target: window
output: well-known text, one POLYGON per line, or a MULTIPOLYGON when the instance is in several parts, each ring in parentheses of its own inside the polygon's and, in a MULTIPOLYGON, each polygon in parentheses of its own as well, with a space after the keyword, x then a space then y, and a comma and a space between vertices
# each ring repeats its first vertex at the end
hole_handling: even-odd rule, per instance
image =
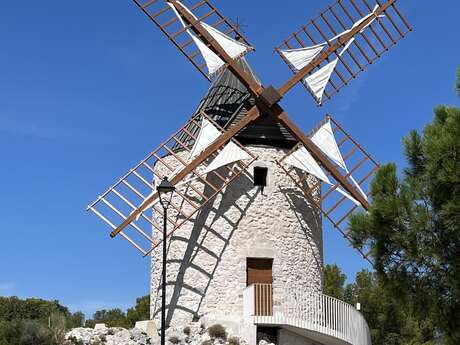
POLYGON ((256 167, 258 166, 254 167, 254 186, 258 186, 261 187, 262 193, 264 188, 265 187, 267 186, 267 182, 268 168, 264 167, 256 167))

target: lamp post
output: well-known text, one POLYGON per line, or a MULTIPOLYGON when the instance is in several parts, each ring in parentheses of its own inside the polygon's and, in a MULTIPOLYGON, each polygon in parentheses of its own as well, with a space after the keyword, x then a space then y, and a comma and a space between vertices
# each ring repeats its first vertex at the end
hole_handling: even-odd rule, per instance
POLYGON ((166 319, 166 311, 165 313, 166 305, 166 263, 167 249, 166 245, 167 235, 167 210, 170 205, 175 188, 169 181, 167 177, 165 177, 157 188, 158 193, 160 202, 163 208, 163 257, 162 264, 163 268, 162 273, 162 301, 161 324, 161 345, 165 345, 166 319))

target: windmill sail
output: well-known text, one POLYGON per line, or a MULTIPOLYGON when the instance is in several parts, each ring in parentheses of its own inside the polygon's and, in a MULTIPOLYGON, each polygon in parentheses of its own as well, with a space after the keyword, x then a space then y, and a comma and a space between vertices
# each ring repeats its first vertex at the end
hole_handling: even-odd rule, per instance
POLYGON ((338 165, 344 170, 346 170, 346 165, 343 158, 336 141, 332 128, 330 120, 327 120, 325 124, 320 127, 313 135, 311 139, 315 144, 317 146, 334 162, 338 165))
POLYGON ((345 171, 349 176, 351 180, 355 186, 360 192, 367 201, 368 199, 366 194, 362 189, 360 185, 349 172, 349 171, 341 153, 334 135, 331 124, 330 120, 327 120, 313 135, 311 139, 328 157, 345 171))
POLYGON ((353 42, 355 38, 351 38, 348 42, 338 55, 338 57, 314 73, 304 79, 304 82, 311 91, 319 104, 322 104, 322 100, 324 92, 329 81, 338 63, 339 59, 350 46, 353 42))
POLYGON ((243 150, 239 147, 233 142, 229 142, 221 151, 213 161, 209 165, 205 170, 203 174, 207 174, 229 164, 239 161, 244 160, 251 159, 251 156, 247 152, 243 150))
POLYGON ((296 75, 285 84, 285 88, 291 88, 300 80, 320 106, 342 88, 350 84, 353 79, 392 47, 412 29, 395 5, 396 0, 385 3, 374 3, 374 7, 366 2, 362 7, 358 6, 354 0, 337 0, 335 4, 329 7, 318 16, 289 36, 276 50, 292 71, 296 75), (339 53, 343 45, 347 45, 346 49, 339 53), (331 61, 337 57, 333 55, 339 55, 338 61, 331 61), (353 42, 355 49, 348 49, 353 42), (395 31, 388 30, 389 26, 393 27, 395 31), (400 21, 396 20, 394 16, 399 17, 400 21), (357 12, 358 18, 352 14, 357 12))
POLYGON ((303 145, 286 158, 285 163, 289 164, 310 174, 316 177, 326 183, 331 184, 330 180, 319 165, 303 145))
POLYGON ((321 103, 324 92, 334 70, 338 62, 338 59, 335 59, 311 75, 305 78, 304 81, 315 97, 319 104, 321 103))
MULTIPOLYGON (((175 2, 184 9, 207 30, 209 34, 213 37, 232 59, 237 59, 253 49, 253 48, 241 42, 239 42, 226 35, 215 28, 198 19, 188 8, 179 1, 175 2)), ((186 29, 187 32, 196 44, 204 59, 210 76, 215 75, 226 63, 216 54, 189 29, 186 29)), ((188 27, 172 3, 168 3, 180 21, 184 28, 188 27)))
MULTIPOLYGON (((307 150, 303 145, 299 149, 287 156, 284 162, 306 172, 316 177, 322 181, 332 186, 333 185, 327 176, 319 165, 316 161, 307 150)), ((344 196, 349 199, 358 206, 362 205, 348 193, 341 189, 338 186, 335 190, 344 196)))
MULTIPOLYGON (((328 43, 324 41, 323 43, 313 46, 295 49, 279 50, 280 52, 289 62, 295 69, 300 70, 309 64, 315 58, 316 58, 328 43)), ((363 22, 373 16, 374 18, 366 25, 360 30, 361 33, 368 27, 378 18, 384 17, 384 15, 375 16, 375 12, 379 9, 379 5, 376 5, 371 13, 354 23, 351 29, 348 29, 340 33, 329 40, 331 42, 336 40, 350 32, 354 28, 358 26, 363 22)))
POLYGON ((326 45, 325 43, 310 47, 295 49, 284 50, 280 50, 280 52, 289 62, 296 70, 300 70, 306 66, 312 61, 319 55, 326 45))
POLYGON ((210 121, 203 117, 201 124, 201 128, 192 150, 191 150, 187 159, 188 163, 190 161, 198 155, 204 150, 215 140, 222 134, 210 121))
POLYGON ((226 35, 220 31, 204 22, 199 22, 209 33, 221 46, 233 59, 238 58, 242 56, 248 52, 253 49, 253 48, 226 35))

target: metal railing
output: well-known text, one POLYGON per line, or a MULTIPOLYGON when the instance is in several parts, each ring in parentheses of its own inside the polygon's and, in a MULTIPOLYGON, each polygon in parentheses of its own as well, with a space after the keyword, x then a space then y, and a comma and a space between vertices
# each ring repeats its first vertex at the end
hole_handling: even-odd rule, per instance
POLYGON ((294 292, 284 292, 282 296, 273 295, 271 284, 253 284, 247 288, 244 294, 245 304, 245 312, 246 316, 254 317, 254 324, 279 325, 283 325, 296 327, 316 332, 336 338, 347 342, 353 345, 371 345, 370 332, 367 323, 361 313, 352 306, 344 302, 332 297, 318 293, 298 291, 294 292), (270 298, 262 298, 258 291, 270 291, 270 298))

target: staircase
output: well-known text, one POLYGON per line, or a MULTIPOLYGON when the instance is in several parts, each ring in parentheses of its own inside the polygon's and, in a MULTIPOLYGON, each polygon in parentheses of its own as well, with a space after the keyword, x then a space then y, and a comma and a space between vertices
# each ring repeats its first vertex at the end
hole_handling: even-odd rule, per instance
POLYGON ((256 326, 273 326, 281 327, 326 345, 346 344, 357 345, 371 345, 369 328, 362 314, 352 306, 335 298, 318 293, 305 293, 301 291, 284 291, 281 297, 274 295, 272 284, 253 284, 246 288, 243 296, 245 317, 250 318, 256 326))

